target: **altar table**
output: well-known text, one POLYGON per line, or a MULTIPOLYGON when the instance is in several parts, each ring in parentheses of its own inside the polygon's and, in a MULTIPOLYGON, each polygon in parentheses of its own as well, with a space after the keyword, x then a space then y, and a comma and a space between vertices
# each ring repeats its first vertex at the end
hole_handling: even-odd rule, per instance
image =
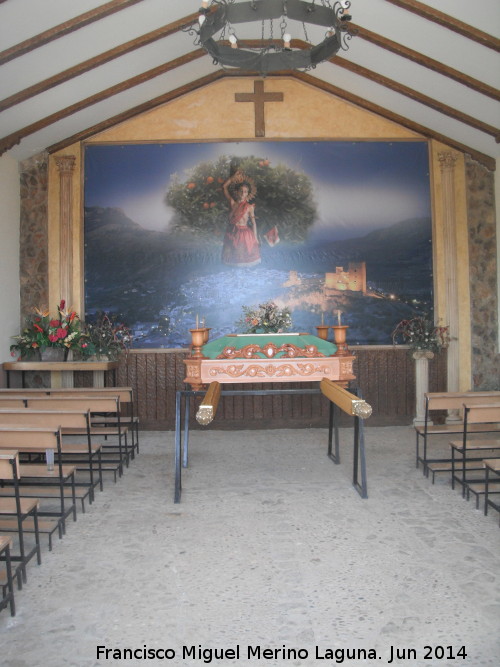
POLYGON ((104 387, 104 373, 107 371, 113 371, 113 384, 116 384, 116 369, 119 365, 119 361, 71 361, 59 362, 25 361, 19 361, 15 362, 6 362, 2 364, 3 369, 7 375, 7 387, 10 388, 10 372, 22 372, 22 387, 25 388, 25 372, 30 371, 49 371, 51 376, 51 387, 57 388, 62 387, 74 387, 73 373, 77 371, 92 372, 93 376, 93 387, 104 387))
POLYGON ((199 390, 202 386, 215 380, 223 384, 266 382, 317 382, 325 378, 346 384, 355 378, 352 367, 354 358, 350 353, 341 353, 335 344, 313 335, 296 333, 294 334, 251 334, 227 335, 206 343, 200 348, 191 350, 191 355, 184 360, 186 371, 185 383, 190 384, 194 390, 199 390))
MULTIPOLYGON (((184 361, 186 372, 185 383, 191 385, 191 389, 176 391, 176 412, 174 461, 175 475, 174 502, 179 504, 182 490, 181 468, 188 465, 188 454, 190 397, 205 396, 202 388, 216 381, 223 385, 259 383, 319 382, 326 378, 345 388, 355 377, 352 369, 354 357, 348 351, 340 350, 335 344, 312 335, 298 334, 283 334, 227 335, 201 345, 193 346, 188 357, 184 361)), ((362 421, 354 417, 354 456, 353 485, 363 498, 367 497, 364 439, 362 421), (359 471, 361 475, 361 484, 358 480, 359 471)), ((320 394, 320 388, 298 389, 283 387, 283 389, 258 389, 238 390, 226 389, 222 391, 221 396, 299 394, 320 394)), ((337 406, 331 403, 328 433, 328 456, 336 463, 340 463, 337 406)))

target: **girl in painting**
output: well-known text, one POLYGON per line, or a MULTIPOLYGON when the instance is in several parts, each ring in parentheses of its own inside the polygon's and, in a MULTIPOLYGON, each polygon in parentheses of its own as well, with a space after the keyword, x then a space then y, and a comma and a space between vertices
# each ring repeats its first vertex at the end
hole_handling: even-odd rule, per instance
POLYGON ((242 172, 237 172, 223 184, 223 191, 230 204, 229 222, 224 237, 222 253, 222 263, 234 266, 252 266, 260 263, 261 259, 255 216, 255 206, 248 201, 255 196, 256 189, 250 179, 245 179, 242 172), (237 185, 234 189, 234 199, 229 187, 233 183, 237 185))

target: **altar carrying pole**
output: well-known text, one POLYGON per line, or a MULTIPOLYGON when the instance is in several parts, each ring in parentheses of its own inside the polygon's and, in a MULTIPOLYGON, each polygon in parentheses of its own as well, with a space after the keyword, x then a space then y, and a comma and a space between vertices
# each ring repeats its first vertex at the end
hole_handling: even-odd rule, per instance
POLYGON ((205 426, 212 422, 215 416, 219 402, 221 393, 221 386, 219 382, 215 381, 210 384, 210 385, 200 405, 196 414, 196 419, 200 424, 205 426))
POLYGON ((353 485, 363 499, 368 497, 367 488, 366 460, 365 455, 363 420, 372 415, 372 407, 359 396, 351 393, 325 377, 320 384, 320 389, 323 394, 330 402, 329 429, 328 455, 334 463, 340 464, 339 446, 338 413, 339 409, 354 418, 353 480, 353 485), (332 451, 332 439, 333 433, 335 438, 335 452, 332 451), (358 475, 361 475, 361 482, 358 481, 358 475))

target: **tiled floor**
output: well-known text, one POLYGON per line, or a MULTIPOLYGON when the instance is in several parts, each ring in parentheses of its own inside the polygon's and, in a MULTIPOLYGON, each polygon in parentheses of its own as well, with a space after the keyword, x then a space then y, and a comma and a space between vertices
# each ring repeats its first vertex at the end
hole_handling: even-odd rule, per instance
POLYGON ((222 432, 207 430, 191 433, 190 466, 184 471, 182 503, 173 504, 172 433, 142 432, 141 452, 116 485, 110 479, 89 509, 68 525, 66 536, 49 553, 44 543, 42 566, 29 565, 27 586, 16 597, 18 614, 12 619, 5 609, 0 615, 0 664, 5 667, 60 667, 106 665, 297 665, 410 666, 497 667, 500 651, 500 532, 497 513, 485 517, 441 476, 433 486, 414 465, 414 435, 411 427, 365 428, 368 457, 368 499, 361 499, 351 485, 352 430, 342 429, 342 463, 336 467, 326 456, 326 433, 321 430, 293 430, 222 432))

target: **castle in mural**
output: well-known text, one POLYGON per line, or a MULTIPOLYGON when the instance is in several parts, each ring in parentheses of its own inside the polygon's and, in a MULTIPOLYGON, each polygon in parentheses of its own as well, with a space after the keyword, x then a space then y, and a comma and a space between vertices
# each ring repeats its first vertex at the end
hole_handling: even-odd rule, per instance
POLYGON ((337 290, 342 291, 347 290, 366 294, 367 290, 366 271, 366 262, 349 262, 347 271, 342 267, 336 267, 335 273, 325 273, 325 294, 328 295, 328 290, 337 290))
MULTIPOLYGON (((367 294, 366 277, 366 262, 349 262, 347 270, 342 266, 337 266, 334 273, 328 272, 324 274, 324 280, 320 281, 320 287, 321 291, 326 298, 333 296, 335 292, 360 292, 365 295, 367 294)), ((298 271, 290 271, 288 278, 283 284, 283 287, 291 288, 312 287, 312 284, 308 285, 308 283, 315 283, 316 289, 318 286, 318 278, 310 280, 300 277, 298 271)))

